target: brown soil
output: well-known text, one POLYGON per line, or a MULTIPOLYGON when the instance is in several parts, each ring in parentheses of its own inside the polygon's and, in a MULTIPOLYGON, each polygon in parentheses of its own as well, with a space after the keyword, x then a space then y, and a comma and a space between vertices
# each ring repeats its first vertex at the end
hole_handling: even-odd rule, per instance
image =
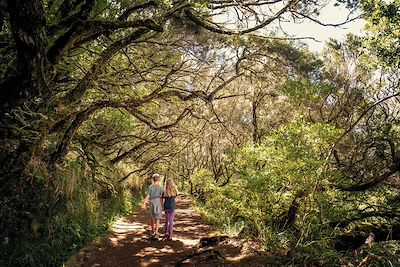
MULTIPOLYGON (((152 266, 271 266, 271 260, 261 254, 247 253, 250 246, 239 239, 231 238, 210 247, 200 247, 200 238, 206 239, 213 236, 218 236, 218 233, 202 222, 199 215, 192 209, 188 199, 182 198, 177 201, 178 204, 175 215, 175 221, 173 237, 172 241, 161 239, 153 241, 150 237, 150 232, 149 219, 147 211, 141 211, 124 219, 114 223, 110 233, 97 244, 89 246, 78 253, 67 262, 65 266, 69 267, 82 266, 80 267, 121 266, 139 266, 143 267, 152 266)), ((163 219, 161 222, 160 232, 164 232, 163 219)))
MULTIPOLYGON (((178 205, 176 211, 173 237, 172 241, 164 240, 163 239, 155 240, 150 239, 150 234, 149 217, 147 211, 141 211, 122 220, 115 222, 112 227, 110 234, 100 242, 84 249, 72 258, 67 264, 67 266, 80 266, 84 267, 105 266, 174 266, 181 259, 195 252, 200 238, 215 234, 208 226, 201 223, 200 216, 192 209, 188 200, 183 198, 177 200, 178 205)), ((163 221, 161 219, 160 232, 164 232, 163 221)))

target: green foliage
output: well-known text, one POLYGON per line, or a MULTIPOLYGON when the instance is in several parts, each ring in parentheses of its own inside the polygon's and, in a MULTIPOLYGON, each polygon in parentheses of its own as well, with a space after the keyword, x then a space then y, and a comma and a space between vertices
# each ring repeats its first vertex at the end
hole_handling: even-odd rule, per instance
POLYGON ((326 97, 334 91, 333 87, 325 83, 321 82, 316 83, 309 80, 303 81, 289 79, 282 87, 281 90, 283 94, 289 97, 294 101, 299 102, 311 103, 322 100, 326 99, 326 97))
POLYGON ((213 192, 205 201, 198 203, 200 212, 207 221, 234 235, 253 235, 262 240, 271 253, 282 263, 296 265, 301 264, 309 266, 317 263, 324 266, 331 266, 343 264, 360 264, 365 261, 380 265, 383 258, 388 259, 394 264, 399 261, 387 247, 398 243, 387 243, 375 248, 362 250, 353 257, 333 249, 336 236, 357 231, 369 233, 373 228, 386 229, 391 224, 387 217, 367 216, 359 214, 373 214, 381 208, 387 206, 388 200, 398 197, 398 190, 390 189, 383 189, 361 194, 344 192, 336 189, 332 184, 346 182, 346 177, 336 170, 328 168, 326 157, 335 141, 342 131, 328 124, 307 122, 303 120, 297 120, 281 127, 267 135, 259 145, 247 145, 236 151, 231 155, 234 160, 234 175, 229 184, 222 187, 205 178, 207 172, 203 170, 195 174, 212 183, 213 192), (291 207, 299 192, 303 193, 299 199, 294 224, 288 227, 282 225, 291 207), (368 258, 372 255, 380 256, 368 258))
MULTIPOLYGON (((110 4, 110 1, 106 0, 97 0, 92 12, 95 14, 98 14, 104 11, 110 4)), ((110 11, 112 10, 110 6, 108 12, 111 13, 110 15, 114 15, 115 17, 115 14, 113 14, 110 11)))
POLYGON ((303 45, 303 47, 293 42, 277 40, 268 43, 268 47, 265 49, 271 54, 275 53, 285 58, 290 64, 293 67, 301 74, 311 74, 317 69, 322 66, 321 60, 311 53, 303 45))
POLYGON ((259 146, 249 145, 236 152, 234 167, 235 176, 225 187, 213 187, 213 194, 207 198, 204 209, 214 215, 205 216, 214 223, 223 225, 230 221, 234 224, 239 222, 243 223, 243 232, 264 236, 274 240, 277 247, 286 246, 293 241, 290 232, 278 232, 280 221, 289 207, 295 195, 301 191, 307 192, 304 205, 297 215, 299 219, 297 223, 304 235, 309 234, 309 228, 317 225, 321 215, 319 205, 329 206, 333 198, 328 196, 333 192, 329 190, 322 192, 317 192, 319 187, 327 187, 329 183, 328 176, 324 171, 325 162, 325 156, 340 131, 326 124, 314 124, 301 121, 296 121, 280 128, 266 137, 259 146))
POLYGON ((196 172, 190 177, 190 181, 191 181, 195 190, 200 191, 210 191, 214 190, 216 186, 212 174, 209 170, 205 169, 201 169, 196 172))
POLYGON ((367 37, 363 43, 363 53, 375 59, 379 64, 390 67, 397 68, 400 61, 400 48, 399 44, 400 32, 399 28, 400 22, 400 15, 399 11, 400 7, 400 2, 397 0, 388 1, 378 0, 371 0, 362 2, 362 8, 366 22, 367 37))
POLYGON ((92 140, 96 138, 101 141, 114 136, 125 135, 129 134, 136 125, 133 119, 128 116, 120 111, 116 109, 108 108, 110 109, 104 109, 96 113, 92 118, 82 125, 80 129, 80 133, 87 139, 92 140))
MULTIPOLYGON (((157 164, 164 168, 189 177, 194 196, 201 200, 200 206, 208 220, 229 232, 260 236, 278 255, 293 255, 292 264, 312 265, 315 259, 322 258, 321 265, 341 265, 352 259, 338 260, 339 254, 331 250, 331 238, 341 230, 331 225, 356 218, 356 222, 346 225, 346 231, 366 227, 357 220, 359 212, 374 212, 387 205, 387 200, 398 197, 397 190, 378 190, 361 194, 347 194, 334 189, 332 185, 348 183, 349 178, 338 171, 327 168, 326 156, 341 130, 324 123, 309 123, 319 119, 347 127, 357 115, 371 106, 371 92, 350 79, 345 54, 336 54, 342 64, 327 60, 323 70, 321 61, 300 45, 293 42, 246 36, 217 37, 186 16, 183 9, 170 14, 164 9, 178 3, 170 0, 156 0, 156 7, 135 10, 127 21, 144 21, 137 27, 112 26, 109 30, 84 28, 94 21, 104 21, 109 27, 127 8, 146 1, 119 0, 97 0, 88 19, 68 21, 68 17, 75 14, 89 1, 45 0, 46 36, 42 50, 49 54, 58 43, 67 45, 54 62, 36 63, 33 68, 41 70, 40 74, 18 73, 14 39, 26 30, 15 25, 13 35, 8 17, 1 28, 5 42, 0 52, 2 67, 0 77, 7 82, 8 78, 27 77, 20 85, 34 83, 35 92, 29 89, 25 92, 4 82, 5 92, 16 92, 14 101, 4 102, 10 122, 21 121, 17 126, 2 127, 4 135, 11 135, 1 143, 6 149, 2 158, 10 158, 32 140, 43 140, 32 146, 29 164, 21 178, 10 175, 7 187, 0 192, 7 197, 0 199, 1 226, 9 225, 0 235, 2 244, 0 265, 45 266, 59 264, 88 241, 104 232, 115 218, 133 210, 140 196, 119 182, 122 177, 137 167, 152 168, 157 164), (163 165, 183 151, 182 144, 196 143, 198 137, 205 139, 209 137, 216 143, 228 143, 215 122, 215 115, 222 115, 217 121, 227 123, 224 129, 236 130, 238 124, 228 125, 230 119, 248 115, 244 105, 236 101, 221 103, 226 95, 243 96, 242 87, 252 87, 259 83, 260 92, 258 101, 265 100, 258 108, 259 135, 265 137, 260 144, 243 146, 219 158, 214 155, 225 149, 221 146, 211 157, 215 173, 203 166, 192 174, 199 164, 209 160, 209 155, 188 155, 187 161, 193 160, 194 169, 178 162, 175 167, 163 165), (54 168, 48 166, 50 158, 63 136, 75 124, 70 121, 54 132, 53 127, 61 118, 74 119, 76 114, 97 101, 105 103, 125 103, 125 110, 103 107, 89 117, 74 133, 64 163, 54 168), (238 90, 226 94, 220 89, 214 98, 212 118, 203 109, 204 103, 182 101, 176 97, 155 97, 160 93, 175 90, 203 99, 201 92, 209 93, 234 74, 244 70, 254 84, 230 83, 224 89, 238 90), (190 107, 193 117, 203 119, 212 125, 210 133, 192 128, 156 132, 149 129, 150 122, 165 124, 185 107, 190 107), (144 140, 156 144, 149 149, 145 148, 128 158, 133 162, 123 172, 108 162, 144 140), (153 31, 120 47, 120 42, 155 18, 164 24, 163 32, 153 31), (295 219, 290 226, 286 226, 290 209, 298 203, 295 219), (80 99, 64 98, 75 88, 83 90, 80 99), (293 78, 282 86, 283 97, 275 101, 276 91, 288 77, 293 78), (6 107, 21 102, 22 111, 14 114, 6 107), (168 140, 187 134, 191 136, 163 145, 168 140), (331 73, 322 73, 330 62, 331 73), (144 114, 141 122, 137 110, 144 114), (286 102, 274 106, 272 102, 286 102), (5 241, 12 234, 11 243, 5 241)), ((363 15, 367 22, 367 37, 350 36, 347 43, 353 46, 346 53, 357 51, 363 56, 360 61, 367 68, 391 67, 397 70, 400 61, 399 42, 399 1, 367 0, 362 2, 363 15)), ((399 120, 382 122, 376 109, 363 127, 375 136, 392 136, 397 146, 399 120)), ((187 2, 186 8, 192 10, 199 19, 212 21, 211 15, 224 15, 210 9, 215 5, 230 6, 230 1, 213 2, 200 0, 187 2)), ((376 149, 361 160, 370 159, 376 171, 386 167, 378 162, 391 161, 391 153, 386 144, 377 144, 376 149)), ((304 1, 291 8, 308 16, 319 14, 317 1, 304 1)), ((36 54, 43 60, 48 55, 21 49, 19 63, 30 63, 36 54)), ((232 1, 232 6, 242 10, 244 27, 246 19, 254 16, 251 4, 244 8, 240 2, 232 1)), ((358 0, 336 0, 350 8, 358 4, 358 0)), ((21 161, 15 160, 8 161, 4 173, 15 170, 13 164, 21 161)), ((380 91, 363 76, 355 76, 363 78, 363 86, 380 91)), ((337 50, 346 49, 346 45, 332 42, 332 47, 337 50)), ((381 117, 392 117, 390 109, 381 111, 381 117)), ((360 265, 366 254, 360 253, 356 260, 360 265)), ((206 147, 187 154, 206 153, 206 147)), ((228 134, 242 136, 243 131, 228 134)))
MULTIPOLYGON (((107 182, 113 190, 103 184, 96 177, 86 176, 87 174, 82 168, 83 163, 76 159, 66 164, 51 175, 38 166, 33 172, 38 182, 48 185, 39 192, 33 194, 42 198, 31 201, 40 208, 36 210, 30 209, 26 228, 20 229, 25 233, 8 244, 3 244, 0 254, 0 266, 59 266, 76 252, 95 238, 103 235, 115 220, 137 208, 142 197, 140 193, 129 187, 122 187, 109 180, 107 182)), ((38 184, 33 187, 38 188, 38 184)))

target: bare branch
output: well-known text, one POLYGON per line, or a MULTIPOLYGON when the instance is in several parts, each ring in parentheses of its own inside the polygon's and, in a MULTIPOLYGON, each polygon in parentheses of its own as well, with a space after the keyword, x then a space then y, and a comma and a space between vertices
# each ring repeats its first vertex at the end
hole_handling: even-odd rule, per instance
POLYGON ((256 31, 267 26, 280 17, 285 13, 294 5, 299 1, 297 0, 291 0, 280 10, 273 16, 267 19, 261 23, 254 27, 248 29, 242 30, 232 31, 234 30, 227 30, 220 27, 217 27, 210 22, 199 17, 194 14, 193 10, 187 8, 184 10, 187 17, 195 23, 204 28, 210 31, 217 33, 230 35, 239 34, 244 34, 256 31))
POLYGON ((101 21, 99 20, 87 21, 81 24, 76 24, 72 27, 64 34, 57 39, 52 47, 48 50, 47 56, 51 63, 55 63, 81 39, 85 37, 90 37, 85 39, 85 41, 91 41, 93 36, 97 36, 96 33, 102 33, 107 30, 112 30, 128 28, 132 28, 143 27, 152 30, 160 32, 164 29, 152 19, 145 19, 147 20, 123 21, 101 21))
POLYGON ((139 120, 143 122, 149 126, 152 130, 163 130, 169 128, 170 128, 176 125, 185 117, 189 114, 190 114, 190 110, 189 109, 185 109, 177 118, 174 122, 161 126, 156 125, 153 120, 153 119, 147 116, 135 108, 127 110, 131 113, 131 114, 139 120))
POLYGON ((119 162, 125 158, 130 156, 134 153, 154 142, 149 141, 145 141, 136 145, 132 148, 118 156, 111 160, 111 164, 112 162, 114 164, 119 162))
POLYGON ((86 91, 92 82, 92 80, 96 78, 100 73, 101 68, 121 49, 127 46, 151 30, 147 28, 140 28, 128 36, 119 40, 115 42, 102 52, 98 60, 93 64, 91 68, 77 85, 75 88, 68 92, 65 98, 65 102, 69 103, 71 102, 75 102, 79 101, 81 97, 86 91))
POLYGON ((343 191, 352 192, 356 192, 365 191, 371 189, 385 181, 391 177, 395 174, 400 171, 400 161, 398 161, 392 165, 389 169, 389 170, 377 177, 368 182, 360 184, 349 186, 338 186, 339 189, 343 191))
POLYGON ((322 26, 335 27, 339 27, 344 25, 361 18, 360 16, 350 18, 351 12, 344 21, 339 23, 324 23, 319 20, 312 17, 306 14, 297 12, 297 11, 292 10, 291 13, 296 15, 300 17, 300 18, 304 18, 314 22, 322 26))
POLYGON ((148 8, 148 7, 157 6, 157 2, 152 0, 141 4, 135 5, 131 7, 126 9, 119 17, 118 19, 121 21, 123 20, 127 20, 130 15, 134 12, 138 10, 142 10, 148 8))

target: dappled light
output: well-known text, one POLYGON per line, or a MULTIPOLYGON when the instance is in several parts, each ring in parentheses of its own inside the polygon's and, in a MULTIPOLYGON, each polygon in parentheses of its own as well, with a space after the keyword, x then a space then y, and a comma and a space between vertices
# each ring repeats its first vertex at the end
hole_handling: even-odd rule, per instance
MULTIPOLYGON (((83 266, 161 266, 173 266, 182 258, 192 253, 196 250, 201 238, 213 235, 217 233, 201 222, 199 214, 195 212, 186 198, 180 198, 178 201, 178 208, 176 209, 173 240, 164 240, 161 236, 159 240, 150 240, 149 219, 147 211, 141 211, 119 220, 112 225, 111 230, 107 237, 98 244, 92 246, 86 249, 76 256, 78 261, 83 266)), ((164 230, 161 222, 161 232, 164 230)))
POLYGON ((247 266, 400 266, 400 0, 4 0, 0 0, 0 267, 29 266, 247 266), (309 42, 322 41, 319 50, 314 52, 309 42), (161 216, 160 233, 152 227, 161 216))
POLYGON ((145 225, 140 223, 129 223, 121 221, 117 221, 117 222, 113 224, 112 229, 115 233, 122 233, 132 231, 136 231, 145 230, 145 225))

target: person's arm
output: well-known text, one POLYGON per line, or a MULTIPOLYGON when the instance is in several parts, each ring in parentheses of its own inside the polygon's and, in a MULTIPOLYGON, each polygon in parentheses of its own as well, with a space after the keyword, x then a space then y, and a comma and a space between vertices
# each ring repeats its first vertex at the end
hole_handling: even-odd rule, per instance
POLYGON ((141 209, 145 209, 147 203, 149 199, 149 195, 147 194, 141 206, 141 209))
POLYGON ((164 193, 163 193, 160 199, 161 206, 164 211, 164 204, 165 200, 164 197, 164 193))

